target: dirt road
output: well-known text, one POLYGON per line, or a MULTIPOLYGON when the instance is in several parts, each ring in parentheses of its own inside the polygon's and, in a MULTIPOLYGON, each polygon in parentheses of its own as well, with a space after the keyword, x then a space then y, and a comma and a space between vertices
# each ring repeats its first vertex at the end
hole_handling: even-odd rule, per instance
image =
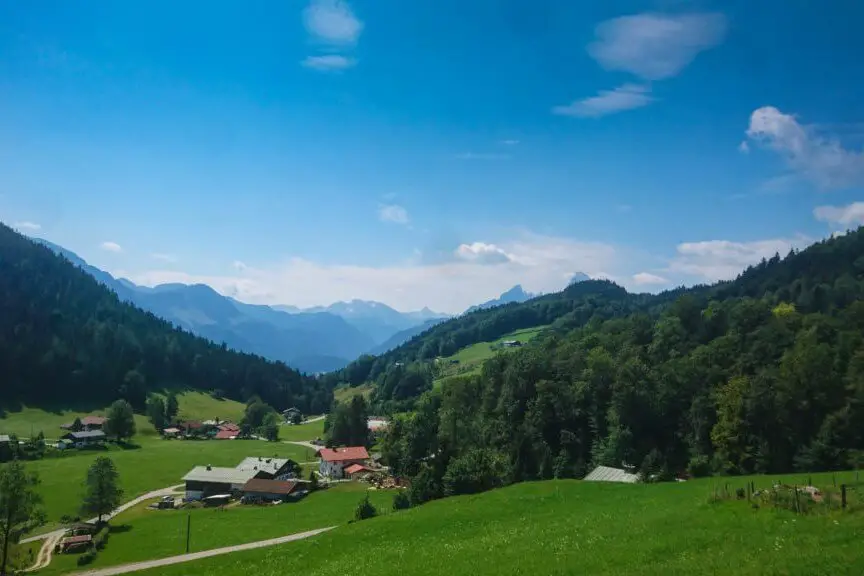
POLYGON ((295 534, 273 539, 226 547, 176 556, 155 560, 135 563, 84 572, 73 573, 73 576, 111 576, 181 563, 239 551, 268 547, 311 537, 332 529, 334 527, 329 527, 295 534))

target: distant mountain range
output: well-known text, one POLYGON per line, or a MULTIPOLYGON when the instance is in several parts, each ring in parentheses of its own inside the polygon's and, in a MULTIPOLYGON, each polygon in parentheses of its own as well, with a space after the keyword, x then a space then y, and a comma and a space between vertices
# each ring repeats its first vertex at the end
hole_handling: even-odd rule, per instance
POLYGON ((171 322, 188 331, 234 349, 281 361, 304 372, 313 373, 339 369, 360 355, 386 346, 385 350, 397 346, 413 335, 412 329, 425 326, 430 321, 439 321, 449 317, 426 309, 417 312, 401 313, 381 303, 356 300, 303 310, 289 306, 270 306, 246 304, 220 294, 206 285, 165 284, 153 287, 139 286, 124 278, 114 278, 111 274, 90 265, 76 254, 62 247, 44 240, 36 240, 69 260, 118 294, 120 298, 171 322))

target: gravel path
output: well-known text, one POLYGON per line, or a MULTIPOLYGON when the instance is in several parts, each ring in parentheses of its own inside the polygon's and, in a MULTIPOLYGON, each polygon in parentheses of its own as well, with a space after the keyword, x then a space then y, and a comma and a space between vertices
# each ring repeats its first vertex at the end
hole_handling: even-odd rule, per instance
POLYGON ((272 546, 303 539, 331 530, 334 527, 329 527, 267 540, 209 550, 154 560, 129 564, 83 572, 77 572, 72 576, 111 576, 181 563, 235 552, 272 546))

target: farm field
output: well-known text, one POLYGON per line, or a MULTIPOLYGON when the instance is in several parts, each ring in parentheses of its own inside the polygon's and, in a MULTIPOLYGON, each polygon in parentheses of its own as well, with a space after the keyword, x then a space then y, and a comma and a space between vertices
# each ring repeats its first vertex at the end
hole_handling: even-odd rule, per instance
POLYGON ((283 441, 309 441, 318 437, 323 438, 324 434, 324 418, 313 422, 305 423, 298 425, 284 425, 280 427, 279 439, 283 441))
MULTIPOLYGON (((187 516, 191 516, 191 531, 190 548, 192 552, 272 538, 312 529, 345 524, 352 519, 357 504, 367 492, 366 484, 348 483, 314 493, 299 502, 273 506, 235 506, 223 510, 205 508, 190 510, 166 511, 148 510, 144 503, 112 519, 112 531, 106 547, 86 569, 103 567, 171 556, 185 553, 187 516)), ((51 565, 39 571, 40 575, 64 574, 78 569, 76 563, 77 555, 55 555, 51 565)), ((368 491, 370 499, 382 515, 390 512, 394 491, 374 491, 368 491)))
POLYGON ((499 347, 503 341, 514 340, 524 344, 532 340, 545 330, 547 325, 514 331, 492 342, 481 342, 466 347, 454 354, 437 360, 441 370, 435 384, 439 385, 444 380, 450 377, 477 373, 481 370, 483 362, 492 357, 498 352, 503 350, 499 347))
MULTIPOLYGON (((644 484, 609 484, 564 480, 520 484, 478 495, 439 500, 414 509, 352 524, 308 540, 148 571, 140 575, 180 576, 202 574, 274 576, 284 574, 345 574, 359 566, 379 576, 431 575, 614 574, 840 575, 864 573, 864 557, 859 546, 864 529, 864 511, 858 510, 806 516, 771 508, 753 509, 747 501, 709 502, 713 484, 729 482, 731 489, 751 480, 764 489, 772 479, 766 477, 709 479, 682 483, 644 484)), ((814 485, 831 486, 831 474, 812 475, 814 485)), ((785 476, 783 482, 806 482, 806 475, 785 476)), ((838 482, 854 480, 854 473, 837 474, 838 482)))

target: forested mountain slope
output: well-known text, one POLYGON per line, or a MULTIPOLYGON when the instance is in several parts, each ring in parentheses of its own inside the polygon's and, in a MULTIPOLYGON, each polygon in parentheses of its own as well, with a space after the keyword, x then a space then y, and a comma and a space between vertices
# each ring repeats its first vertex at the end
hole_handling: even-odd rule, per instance
POLYGON ((3 403, 20 402, 39 404, 47 402, 91 401, 100 405, 122 396, 140 407, 148 390, 169 386, 186 387, 203 390, 221 389, 231 398, 244 400, 255 393, 277 408, 295 405, 306 411, 319 412, 328 407, 333 395, 323 382, 304 376, 281 363, 271 362, 257 356, 238 353, 173 327, 170 323, 120 300, 116 294, 98 282, 89 274, 47 248, 30 241, 0 223, 0 395, 3 403))
POLYGON ((456 378, 419 398, 413 416, 396 418, 382 444, 383 456, 396 472, 413 478, 421 499, 482 490, 509 482, 556 477, 579 477, 594 465, 633 466, 647 476, 668 477, 688 470, 691 474, 773 472, 846 469, 864 462, 864 228, 826 241, 780 260, 779 256, 747 270, 736 281, 648 297, 629 297, 609 287, 606 307, 595 301, 595 318, 565 333, 554 333, 538 343, 487 361, 480 376, 456 378), (634 313, 608 318, 608 312, 630 307, 634 313))

